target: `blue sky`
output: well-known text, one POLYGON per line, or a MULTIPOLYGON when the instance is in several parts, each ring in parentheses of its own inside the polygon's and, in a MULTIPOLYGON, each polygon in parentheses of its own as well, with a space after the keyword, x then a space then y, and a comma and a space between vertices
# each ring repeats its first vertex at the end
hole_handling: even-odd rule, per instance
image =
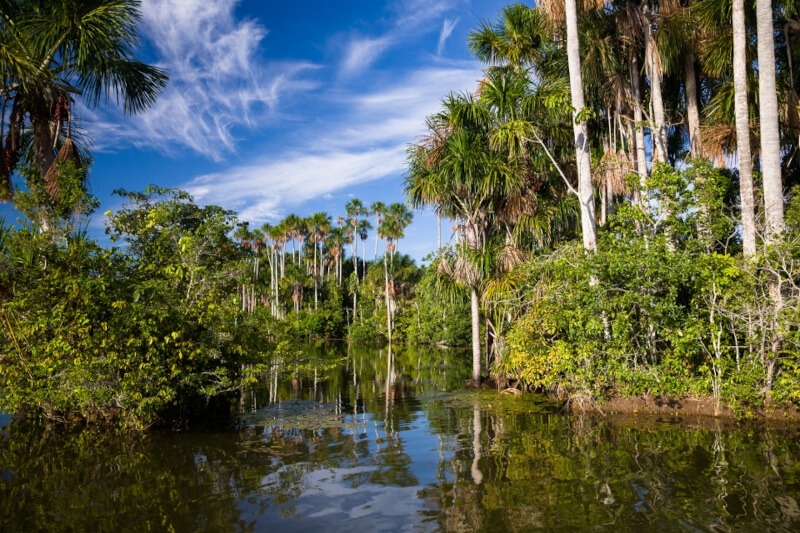
MULTIPOLYGON (((113 104, 93 110, 79 106, 75 111, 92 140, 94 163, 90 177, 91 190, 102 202, 99 213, 118 207, 120 201, 109 193, 117 187, 140 190, 150 183, 187 189, 199 203, 220 205, 238 212, 241 219, 256 225, 276 222, 291 212, 304 216, 323 210, 335 217, 344 213, 344 204, 355 196, 366 203, 402 201, 406 147, 424 132, 424 118, 438 109, 442 98, 452 91, 473 91, 481 77, 481 66, 468 54, 465 36, 483 20, 495 20, 506 2, 491 0, 239 0, 142 0, 143 59, 169 70, 170 84, 154 107, 144 114, 126 118, 113 104)), ((418 212, 399 249, 419 259, 436 247, 435 220, 431 212, 418 212)), ((99 214, 91 225, 98 236, 102 233, 103 216, 99 214)))

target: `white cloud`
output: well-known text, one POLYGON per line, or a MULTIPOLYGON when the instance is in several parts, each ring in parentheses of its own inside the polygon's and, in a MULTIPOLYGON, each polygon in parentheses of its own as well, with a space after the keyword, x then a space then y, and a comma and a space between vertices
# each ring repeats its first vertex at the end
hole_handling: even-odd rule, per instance
POLYGON ((143 114, 124 119, 117 110, 89 115, 97 125, 93 127, 99 149, 115 146, 121 139, 140 147, 154 148, 166 152, 189 149, 217 161, 236 150, 235 131, 237 127, 253 126, 270 117, 283 93, 311 90, 316 84, 302 78, 305 73, 319 67, 309 62, 266 63, 258 55, 258 49, 268 30, 253 20, 237 20, 234 16, 235 0, 142 0, 140 29, 157 53, 159 66, 166 69, 170 78, 168 86, 152 108, 143 114))
MULTIPOLYGON (((212 203, 236 210, 242 219, 257 223, 277 219, 304 203, 365 183, 385 179, 399 179, 405 171, 406 147, 424 132, 424 118, 439 109, 441 97, 451 89, 472 90, 480 75, 479 65, 467 63, 458 68, 428 69, 412 73, 393 86, 373 93, 339 98, 335 105, 342 109, 341 114, 322 124, 314 123, 314 131, 298 137, 308 139, 307 144, 281 148, 280 154, 267 155, 221 172, 201 176, 182 186, 203 203, 212 203)), ((400 191, 397 185, 392 194, 399 195, 400 191)))
POLYGON ((437 49, 437 56, 441 56, 444 49, 445 43, 452 33, 459 20, 458 18, 454 20, 444 19, 438 42, 437 49))
POLYGON ((218 204, 237 210, 242 219, 258 223, 281 217, 288 208, 350 186, 379 179, 395 173, 404 164, 405 154, 402 148, 395 146, 382 149, 375 149, 362 152, 325 152, 309 155, 304 154, 284 155, 278 161, 266 160, 228 170, 223 173, 205 175, 197 178, 184 187, 200 202, 218 204))

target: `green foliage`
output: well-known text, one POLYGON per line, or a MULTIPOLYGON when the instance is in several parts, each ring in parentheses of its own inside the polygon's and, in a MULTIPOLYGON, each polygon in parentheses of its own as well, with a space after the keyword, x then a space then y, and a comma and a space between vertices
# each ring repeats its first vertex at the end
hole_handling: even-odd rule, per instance
POLYGON ((89 215, 94 212, 99 204, 98 200, 86 192, 85 184, 90 162, 84 161, 79 163, 74 160, 56 161, 57 170, 54 174, 52 186, 56 186, 56 192, 52 194, 48 192, 47 187, 38 169, 32 166, 27 166, 21 169, 26 188, 16 192, 14 199, 15 207, 41 230, 49 231, 55 239, 63 238, 65 234, 78 230, 89 215))
MULTIPOLYGON (((601 236, 598 254, 586 254, 575 243, 532 261, 525 270, 524 316, 510 328, 498 374, 507 374, 535 388, 599 398, 609 395, 663 395, 674 397, 690 394, 717 397, 744 415, 764 406, 799 402, 798 324, 800 304, 796 267, 800 240, 796 200, 787 209, 787 230, 783 240, 763 256, 751 261, 709 250, 709 245, 722 251, 729 249, 722 238, 731 228, 725 216, 707 216, 707 236, 693 234, 692 202, 682 175, 666 167, 656 167, 651 192, 656 201, 648 213, 632 205, 622 206, 601 236), (782 294, 781 307, 776 309, 771 292, 777 284, 782 294)), ((691 172, 706 172, 705 183, 720 203, 709 202, 722 210, 728 184, 725 174, 699 166, 691 172)))
POLYGON ((470 341, 470 319, 469 296, 464 287, 454 283, 438 272, 435 260, 425 271, 421 279, 415 288, 415 297, 412 306, 407 307, 407 312, 398 318, 398 329, 403 332, 408 342, 412 344, 443 344, 449 346, 466 346, 470 341))
POLYGON ((125 240, 127 248, 104 250, 80 233, 67 233, 63 242, 55 243, 48 235, 29 230, 4 229, 3 261, 12 266, 10 276, 13 281, 0 310, 0 352, 3 356, 3 371, 0 375, 0 409, 58 420, 116 420, 133 427, 186 419, 201 405, 220 400, 241 386, 242 378, 251 379, 268 360, 271 344, 264 331, 269 318, 262 312, 245 317, 241 312, 236 289, 242 274, 242 258, 228 236, 235 223, 233 214, 216 207, 198 207, 185 192, 151 188, 146 193, 124 193, 129 203, 109 218, 109 231, 114 241, 125 240))

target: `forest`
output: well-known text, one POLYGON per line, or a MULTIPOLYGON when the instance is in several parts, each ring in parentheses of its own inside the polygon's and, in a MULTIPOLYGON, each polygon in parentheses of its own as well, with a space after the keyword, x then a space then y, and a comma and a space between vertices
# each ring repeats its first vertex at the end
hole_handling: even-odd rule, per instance
POLYGON ((21 215, 0 224, 0 410, 63 422, 116 423, 140 429, 230 407, 231 394, 259 381, 276 361, 302 360, 298 339, 345 339, 354 343, 418 343, 471 347, 473 387, 489 378, 497 387, 544 392, 567 401, 599 402, 612 397, 710 397, 744 417, 800 404, 800 266, 800 201, 797 196, 800 144, 800 100, 794 84, 800 34, 800 12, 795 2, 724 0, 585 2, 547 0, 531 5, 513 4, 472 30, 467 45, 485 69, 473 92, 456 93, 443 86, 441 109, 425 120, 426 135, 409 141, 403 188, 408 204, 350 201, 337 213, 292 214, 256 229, 223 207, 198 205, 188 193, 154 185, 143 191, 117 190, 124 207, 105 214, 111 246, 101 246, 86 230, 98 204, 85 187, 92 157, 71 133, 71 103, 97 105, 112 95, 129 114, 147 110, 168 82, 168 73, 135 59, 137 2, 118 0, 39 2, 32 0, 0 0, 0 68, 3 74, 0 131, 0 193, 21 215), (401 250, 414 209, 432 209, 451 238, 432 251, 421 268, 401 250))

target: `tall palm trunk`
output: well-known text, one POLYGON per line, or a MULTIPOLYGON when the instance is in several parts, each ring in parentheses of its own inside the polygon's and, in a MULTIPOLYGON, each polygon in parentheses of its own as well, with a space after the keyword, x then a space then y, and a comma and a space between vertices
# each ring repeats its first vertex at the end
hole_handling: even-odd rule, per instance
MULTIPOLYGON (((700 135, 700 127, 699 108, 697 88, 697 80, 694 54, 688 53, 684 61, 684 87, 687 112, 690 157, 696 159, 702 157, 702 143, 700 135)), ((708 205, 703 202, 698 202, 697 209, 698 209, 697 226, 698 235, 709 250, 713 243, 713 236, 708 224, 710 214, 708 205)), ((697 192, 706 189, 708 185, 702 176, 702 172, 697 174, 694 185, 697 192)))
POLYGON ((781 173, 779 122, 775 68, 773 13, 771 0, 757 0, 756 4, 759 78, 759 97, 762 169, 765 213, 765 239, 768 244, 776 241, 784 226, 784 212, 781 173))
POLYGON ((700 121, 699 106, 697 86, 697 78, 694 55, 690 53, 686 56, 685 61, 684 75, 685 79, 685 96, 686 100, 690 147, 690 155, 694 158, 699 158, 702 154, 702 142, 700 134, 700 121))
POLYGON ((569 71, 571 99, 574 110, 572 119, 578 178, 578 190, 581 213, 581 222, 583 237, 583 245, 586 250, 596 251, 596 228, 593 186, 591 176, 588 130, 585 120, 577 120, 577 115, 584 110, 585 105, 584 100, 582 79, 580 67, 580 56, 577 19, 576 0, 566 0, 566 26, 568 67, 569 71))
POLYGON ((735 119, 740 187, 743 248, 744 257, 751 257, 756 254, 755 204, 753 185, 753 163, 750 143, 749 112, 747 97, 747 61, 746 57, 747 31, 745 21, 744 0, 733 0, 732 20, 733 38, 733 62, 735 119))
MULTIPOLYGON (((779 241, 784 227, 784 211, 781 172, 779 124, 775 68, 773 13, 771 0, 757 0, 756 5, 759 77, 759 98, 762 174, 764 194, 765 224, 765 244, 772 244, 779 241)), ((771 405, 771 393, 777 356, 783 346, 784 338, 783 333, 774 326, 771 343, 773 357, 767 366, 765 381, 765 405, 771 405)), ((779 276, 774 275, 770 281, 769 292, 772 302, 773 324, 777 321, 783 307, 779 276)))
POLYGON ((651 103, 653 112, 653 124, 651 131, 654 147, 654 161, 664 162, 668 160, 667 139, 665 121, 665 115, 662 91, 662 81, 663 75, 653 28, 653 15, 650 7, 647 7, 645 15, 646 19, 645 40, 645 58, 647 71, 650 82, 651 103))

